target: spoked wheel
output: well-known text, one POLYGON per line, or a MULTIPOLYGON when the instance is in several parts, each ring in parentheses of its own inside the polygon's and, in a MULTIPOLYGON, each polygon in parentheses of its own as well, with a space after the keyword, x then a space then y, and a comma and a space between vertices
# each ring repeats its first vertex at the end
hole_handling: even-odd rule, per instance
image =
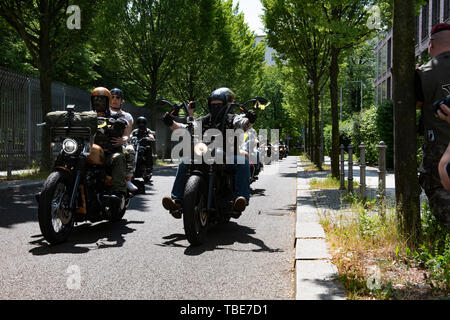
POLYGON ((73 214, 69 207, 71 194, 70 179, 67 174, 59 172, 52 172, 49 176, 44 184, 43 189, 40 195, 39 200, 38 218, 41 231, 45 239, 51 244, 56 244, 66 241, 74 225, 74 219, 73 214))
POLYGON ((191 245, 200 245, 205 241, 208 224, 208 214, 206 210, 206 196, 204 193, 204 182, 202 178, 198 176, 191 176, 186 183, 183 204, 183 219, 186 236, 191 245))

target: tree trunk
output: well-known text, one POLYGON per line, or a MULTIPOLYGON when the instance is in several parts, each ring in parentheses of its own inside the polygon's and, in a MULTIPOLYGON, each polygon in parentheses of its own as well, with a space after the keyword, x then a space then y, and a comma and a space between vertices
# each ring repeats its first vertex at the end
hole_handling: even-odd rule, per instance
POLYGON ((332 133, 331 156, 330 154, 331 162, 331 176, 338 179, 340 177, 339 162, 340 143, 339 138, 339 122, 338 87, 339 63, 338 64, 340 50, 332 45, 330 53, 331 57, 330 74, 330 90, 331 104, 332 126, 332 133))
POLYGON ((309 102, 309 106, 308 123, 308 144, 309 148, 308 151, 309 155, 309 159, 312 161, 314 161, 313 156, 313 144, 314 146, 313 139, 313 135, 314 137, 313 130, 313 112, 312 95, 310 91, 308 97, 309 102))
POLYGON ((319 103, 320 99, 319 94, 319 86, 318 81, 314 82, 314 113, 315 131, 315 135, 314 156, 314 162, 319 170, 321 171, 322 170, 322 166, 320 156, 320 144, 321 146, 320 139, 321 135, 320 134, 320 116, 319 103))
POLYGON ((394 0, 393 41, 393 69, 394 91, 394 132, 396 211, 400 229, 410 248, 416 248, 420 239, 421 230, 420 211, 420 190, 417 177, 416 122, 414 79, 415 61, 414 38, 414 22, 415 16, 414 9, 409 0, 394 0))

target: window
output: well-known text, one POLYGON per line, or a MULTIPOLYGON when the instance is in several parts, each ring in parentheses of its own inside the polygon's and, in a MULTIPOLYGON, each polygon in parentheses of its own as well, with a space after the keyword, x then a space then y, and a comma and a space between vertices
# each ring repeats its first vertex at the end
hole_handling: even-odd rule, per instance
POLYGON ((378 52, 378 76, 381 77, 382 71, 382 50, 381 48, 378 52))
POLYGON ((429 3, 427 3, 422 9, 422 40, 424 40, 427 36, 428 38, 429 26, 429 3))
POLYGON ((375 103, 378 104, 378 93, 377 95, 378 91, 378 87, 375 87, 375 103))
POLYGON ((382 85, 382 98, 385 99, 386 99, 386 95, 387 91, 386 89, 387 89, 386 85, 386 81, 384 81, 382 85))
POLYGON ((450 0, 444 0, 444 20, 447 20, 450 16, 450 0))
POLYGON ((385 46, 387 45, 383 46, 382 51, 382 73, 384 74, 386 72, 387 68, 387 56, 386 52, 387 50, 387 46, 385 46))
POLYGON ((391 78, 390 76, 387 80, 387 99, 390 100, 392 99, 391 90, 391 78))
POLYGON ((440 0, 433 0, 432 5, 432 26, 433 26, 439 23, 440 19, 440 0))
POLYGON ((379 85, 378 88, 378 97, 379 103, 380 105, 383 101, 382 92, 382 85, 379 85))
MULTIPOLYGON (((419 41, 419 16, 416 16, 415 19, 415 44, 418 45, 419 41)), ((449 1, 450 1, 450 0, 447 0, 449 1)))
POLYGON ((387 45, 387 70, 390 71, 391 67, 391 59, 392 47, 392 43, 391 39, 389 39, 387 45))

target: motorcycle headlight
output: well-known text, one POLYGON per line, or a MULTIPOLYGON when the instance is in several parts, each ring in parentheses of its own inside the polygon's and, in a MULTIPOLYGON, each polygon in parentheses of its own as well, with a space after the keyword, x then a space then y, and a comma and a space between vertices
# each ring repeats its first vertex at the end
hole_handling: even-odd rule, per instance
POLYGON ((202 142, 198 143, 194 146, 194 151, 197 156, 200 156, 207 152, 208 148, 206 144, 202 142))
POLYGON ((78 145, 76 141, 72 139, 68 138, 63 141, 62 148, 64 152, 70 155, 75 153, 77 151, 78 147, 78 145))

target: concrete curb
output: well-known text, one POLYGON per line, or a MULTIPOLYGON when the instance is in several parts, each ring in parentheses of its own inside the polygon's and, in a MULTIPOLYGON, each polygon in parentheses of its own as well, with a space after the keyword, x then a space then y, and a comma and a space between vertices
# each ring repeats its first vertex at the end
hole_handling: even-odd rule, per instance
POLYGON ((338 272, 337 268, 331 263, 331 255, 329 254, 324 231, 319 222, 319 217, 317 208, 312 194, 309 190, 309 182, 308 175, 304 170, 301 163, 300 158, 298 158, 297 165, 297 199, 296 222, 295 259, 296 281, 296 300, 345 300, 346 296, 344 288, 336 279, 338 272))
MULTIPOLYGON (((32 181, 28 180, 16 180, 12 181, 5 181, 4 183, 0 183, 0 192, 22 192, 28 189, 37 188, 35 187, 40 187, 44 184, 45 180, 32 181)), ((172 168, 177 166, 177 164, 168 164, 170 165, 160 166, 154 166, 154 171, 155 171, 166 168, 172 168)))

